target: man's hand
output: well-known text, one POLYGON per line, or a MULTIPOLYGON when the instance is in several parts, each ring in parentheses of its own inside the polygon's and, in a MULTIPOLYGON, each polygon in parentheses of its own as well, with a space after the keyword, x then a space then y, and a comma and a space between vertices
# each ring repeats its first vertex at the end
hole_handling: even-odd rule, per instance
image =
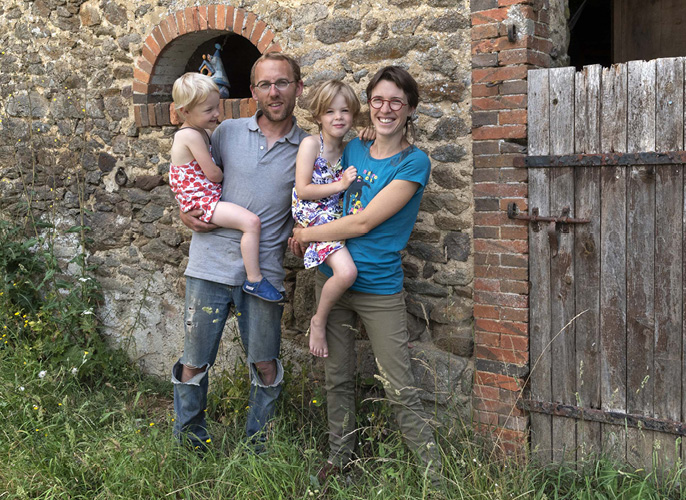
POLYGON ((370 125, 362 129, 358 135, 358 138, 362 141, 366 142, 370 141, 374 141, 376 137, 376 131, 373 125, 370 125))
POLYGON ((198 218, 203 215, 204 211, 200 209, 195 209, 197 210, 192 210, 185 213, 180 210, 180 218, 183 223, 190 229, 196 232, 208 232, 220 226, 209 223, 205 223, 198 218))
POLYGON ((342 185, 344 190, 346 189, 354 182, 357 177, 357 169, 353 166, 349 166, 343 173, 340 181, 342 185))

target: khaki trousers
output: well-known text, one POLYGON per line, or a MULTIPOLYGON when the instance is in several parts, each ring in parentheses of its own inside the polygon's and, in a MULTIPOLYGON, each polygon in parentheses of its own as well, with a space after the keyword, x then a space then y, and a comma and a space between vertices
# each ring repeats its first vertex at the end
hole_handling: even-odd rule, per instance
MULTIPOLYGON (((355 375, 357 360, 355 352, 355 332, 351 329, 355 324, 355 314, 359 315, 367 333, 387 397, 391 403, 401 431, 408 445, 425 465, 432 461, 434 471, 440 469, 440 459, 428 418, 423 409, 411 370, 405 305, 403 292, 391 295, 377 295, 347 290, 332 309, 328 319, 326 335, 329 355, 325 360, 325 364, 330 453, 329 459, 334 465, 343 466, 351 460, 355 443, 355 375)), ((318 303, 322 287, 328 277, 317 271, 316 282, 316 297, 318 303)))

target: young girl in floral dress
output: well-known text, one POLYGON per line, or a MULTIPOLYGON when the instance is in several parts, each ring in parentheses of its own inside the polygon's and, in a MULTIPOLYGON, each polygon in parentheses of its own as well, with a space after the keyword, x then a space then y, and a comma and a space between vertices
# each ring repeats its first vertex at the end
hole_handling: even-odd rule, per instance
MULTIPOLYGON (((307 107, 320 129, 319 136, 309 136, 301 142, 296 162, 296 177, 293 199, 292 213, 297 223, 305 227, 320 225, 339 218, 342 212, 343 193, 356 180, 357 172, 353 165, 344 171, 340 161, 345 146, 344 139, 360 109, 360 104, 351 86, 337 80, 329 80, 316 86, 307 96, 307 107)), ((357 276, 357 269, 343 241, 311 242, 305 251, 304 262, 306 268, 312 268, 324 262, 333 270, 333 274, 324 284, 315 315, 310 320, 310 353, 319 357, 327 357, 326 326, 328 315, 333 305, 354 282, 357 276)))

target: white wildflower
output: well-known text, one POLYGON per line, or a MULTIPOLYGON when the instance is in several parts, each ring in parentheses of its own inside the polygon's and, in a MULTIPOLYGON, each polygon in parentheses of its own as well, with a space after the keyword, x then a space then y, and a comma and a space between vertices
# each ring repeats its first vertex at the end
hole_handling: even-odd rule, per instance
POLYGON ((92 310, 93 309, 89 309, 89 310, 84 311, 83 310, 82 315, 92 315, 94 314, 92 310))
POLYGON ((74 366, 71 370, 72 375, 76 375, 78 371, 79 370, 75 367, 74 366))
POLYGON ((42 379, 43 378, 47 375, 47 371, 45 370, 43 370, 39 372, 38 377, 42 379))
POLYGON ((20 392, 23 392, 25 390, 24 386, 20 386, 19 389, 20 392))

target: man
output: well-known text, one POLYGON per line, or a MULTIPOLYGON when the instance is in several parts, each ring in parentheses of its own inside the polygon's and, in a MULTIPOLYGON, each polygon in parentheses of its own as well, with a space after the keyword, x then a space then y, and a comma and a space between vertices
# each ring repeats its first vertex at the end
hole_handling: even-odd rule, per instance
MULTIPOLYGON (((207 402, 208 370, 215 361, 223 329, 232 304, 236 311, 240 333, 250 371, 251 384, 246 434, 253 443, 265 440, 263 429, 273 415, 283 379, 283 367, 279 359, 282 305, 265 301, 244 292, 240 288, 246 276, 240 252, 241 231, 220 228, 198 220, 199 210, 181 214, 182 222, 193 231, 186 272, 185 339, 183 357, 173 366, 174 405, 177 416, 173 433, 194 448, 204 450, 210 441, 204 414, 207 402)), ((296 101, 303 89, 299 66, 291 57, 277 53, 268 53, 258 58, 251 71, 251 94, 260 106, 254 117, 223 121, 212 135, 212 150, 215 161, 224 171, 222 201, 233 202, 255 213, 261 219, 260 267, 264 276, 279 290, 283 292, 283 256, 293 223, 290 210, 296 156, 300 142, 307 134, 297 126, 293 113, 296 101)))

